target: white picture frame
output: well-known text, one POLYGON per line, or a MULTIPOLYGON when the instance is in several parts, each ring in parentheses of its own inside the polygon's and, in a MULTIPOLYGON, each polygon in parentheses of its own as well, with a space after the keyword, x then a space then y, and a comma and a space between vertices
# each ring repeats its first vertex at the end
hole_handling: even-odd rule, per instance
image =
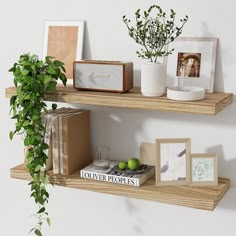
POLYGON ((189 164, 191 149, 191 139, 188 138, 184 139, 157 139, 156 142, 157 153, 156 168, 156 185, 159 186, 185 185, 189 185, 189 179, 190 175, 189 170, 189 164))
POLYGON ((191 154, 190 163, 190 174, 191 172, 190 181, 190 185, 193 186, 214 186, 218 185, 218 162, 217 155, 215 154, 191 154))
POLYGON ((43 53, 43 57, 50 56, 55 57, 55 59, 62 61, 65 65, 67 79, 67 84, 73 84, 73 62, 76 61, 81 60, 83 56, 84 33, 84 29, 85 21, 45 21, 44 28, 44 36, 43 53))
POLYGON ((206 92, 212 93, 214 88, 215 66, 216 60, 217 38, 211 38, 189 37, 179 37, 172 43, 170 47, 174 48, 174 52, 166 58, 167 62, 167 72, 166 70, 167 87, 186 86, 191 86, 205 88, 206 92))

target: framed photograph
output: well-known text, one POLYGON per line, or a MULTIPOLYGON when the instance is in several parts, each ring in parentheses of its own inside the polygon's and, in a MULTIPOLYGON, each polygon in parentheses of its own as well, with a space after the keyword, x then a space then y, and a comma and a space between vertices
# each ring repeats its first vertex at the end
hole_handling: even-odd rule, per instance
POLYGON ((156 142, 157 151, 156 174, 156 185, 162 186, 179 185, 189 185, 189 164, 191 149, 191 139, 157 139, 156 142))
POLYGON ((193 186, 213 186, 218 184, 218 168, 217 155, 215 154, 191 154, 190 163, 190 174, 191 172, 190 180, 190 184, 193 186))
POLYGON ((167 57, 167 87, 179 86, 191 86, 205 88, 206 92, 213 93, 215 70, 216 56, 217 42, 217 38, 208 38, 186 37, 179 37, 172 43, 170 47, 175 49, 173 53, 167 57))
POLYGON ((55 59, 59 60, 65 63, 66 75, 68 79, 67 84, 73 84, 73 62, 82 59, 83 50, 84 32, 84 21, 45 21, 44 38, 43 57, 50 56, 55 57, 55 59))

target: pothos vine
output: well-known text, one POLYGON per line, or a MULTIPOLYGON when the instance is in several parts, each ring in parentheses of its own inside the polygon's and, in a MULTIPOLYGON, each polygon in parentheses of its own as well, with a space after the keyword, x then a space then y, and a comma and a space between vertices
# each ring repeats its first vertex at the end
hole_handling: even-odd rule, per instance
MULTIPOLYGON (((50 147, 44 142, 45 130, 45 126, 42 120, 42 112, 48 113, 47 105, 44 101, 46 91, 55 91, 58 80, 61 80, 65 87, 67 79, 65 73, 64 63, 51 57, 45 57, 45 60, 40 60, 37 55, 23 54, 9 71, 13 73, 14 79, 14 84, 16 88, 16 94, 10 98, 10 104, 12 117, 15 121, 15 129, 9 133, 11 141, 15 135, 20 134, 23 138, 24 142, 24 146, 28 148, 27 155, 27 167, 32 178, 32 180, 29 184, 31 187, 31 197, 34 198, 38 208, 36 213, 38 220, 37 224, 31 230, 35 235, 42 236, 42 226, 45 221, 50 225, 50 220, 46 208, 49 198, 49 194, 46 187, 49 182, 48 173, 46 167, 48 158, 46 150, 50 147)), ((56 110, 56 104, 52 104, 52 108, 56 110)))

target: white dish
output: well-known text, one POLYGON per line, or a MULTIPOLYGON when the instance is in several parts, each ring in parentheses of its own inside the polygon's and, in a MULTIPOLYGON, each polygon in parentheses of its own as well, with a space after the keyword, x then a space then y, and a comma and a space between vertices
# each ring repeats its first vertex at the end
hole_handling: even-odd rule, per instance
POLYGON ((172 100, 185 101, 194 101, 201 100, 205 98, 205 89, 200 87, 190 87, 184 86, 186 87, 173 87, 167 88, 167 98, 172 100))

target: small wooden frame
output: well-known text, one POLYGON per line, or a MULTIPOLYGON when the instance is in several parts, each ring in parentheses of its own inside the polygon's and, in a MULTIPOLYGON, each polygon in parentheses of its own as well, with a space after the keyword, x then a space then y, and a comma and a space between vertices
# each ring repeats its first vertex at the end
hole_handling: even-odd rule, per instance
POLYGON ((184 185, 188 185, 190 176, 189 168, 189 164, 191 149, 191 139, 188 138, 184 139, 156 139, 157 152, 156 173, 156 185, 159 186, 184 185))
POLYGON ((191 175, 190 176, 190 185, 195 186, 216 186, 218 183, 218 164, 217 155, 215 154, 191 154, 190 163, 190 167, 189 167, 191 175))

